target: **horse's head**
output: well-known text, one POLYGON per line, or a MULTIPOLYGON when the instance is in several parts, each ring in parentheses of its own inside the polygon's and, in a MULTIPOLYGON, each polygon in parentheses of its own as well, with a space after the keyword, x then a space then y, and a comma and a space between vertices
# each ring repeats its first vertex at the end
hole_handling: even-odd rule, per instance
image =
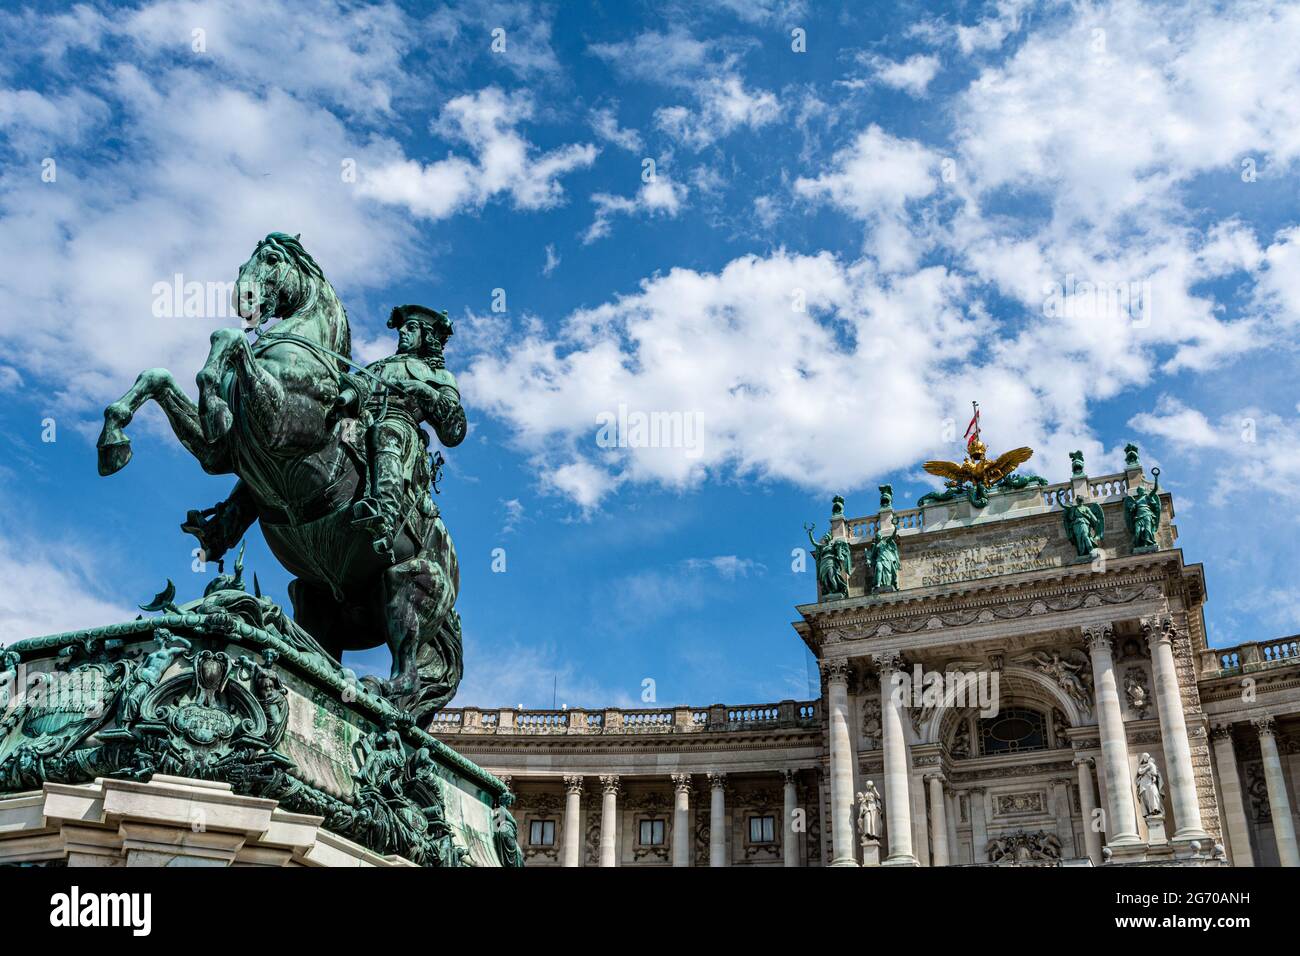
POLYGON ((299 316, 309 320, 304 326, 324 322, 318 330, 303 326, 298 332, 319 338, 322 343, 350 356, 350 340, 345 312, 317 263, 304 249, 297 237, 274 231, 259 242, 250 258, 240 267, 233 292, 236 310, 249 327, 260 326, 272 318, 283 319, 299 316))

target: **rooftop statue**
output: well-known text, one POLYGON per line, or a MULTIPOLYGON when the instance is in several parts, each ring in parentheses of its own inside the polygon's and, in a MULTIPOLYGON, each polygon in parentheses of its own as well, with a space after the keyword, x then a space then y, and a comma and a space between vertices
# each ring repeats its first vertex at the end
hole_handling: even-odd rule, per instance
POLYGON ((1158 481, 1160 472, 1160 468, 1152 468, 1152 474, 1156 480, 1150 489, 1144 489, 1140 484, 1135 488, 1133 494, 1124 498, 1124 513, 1126 525, 1132 537, 1132 547, 1135 552, 1155 550, 1158 546, 1156 536, 1160 523, 1162 510, 1158 481))
POLYGON ((182 529, 197 536, 208 560, 218 560, 258 520, 271 551, 294 576, 289 588, 295 626, 336 663, 344 652, 387 644, 393 657, 390 680, 367 678, 377 692, 418 717, 448 702, 462 677, 461 624, 453 607, 460 582, 453 542, 428 491, 433 476, 422 422, 430 424, 444 447, 459 445, 467 429, 454 376, 444 366, 443 349, 453 330, 447 315, 414 304, 394 309, 388 325, 399 332, 398 353, 362 369, 352 361, 350 331, 345 309, 317 264, 295 236, 272 232, 258 243, 238 274, 235 290, 237 311, 256 335, 250 342, 239 328, 213 331, 208 361, 198 373, 199 401, 191 402, 166 369, 146 369, 127 393, 104 409, 105 424, 98 443, 100 474, 113 475, 132 459, 125 429, 141 406, 151 399, 159 403, 178 439, 207 473, 238 476, 228 499, 207 510, 191 511, 182 529))
POLYGON ((813 538, 814 525, 804 524, 811 546, 815 565, 821 599, 840 598, 848 598, 848 583, 852 570, 851 550, 847 540, 834 538, 829 530, 819 541, 813 538))
POLYGON ((991 487, 1000 486, 1017 489, 1032 484, 1046 484, 1043 479, 1035 475, 1019 476, 1013 474, 1018 467, 1032 457, 1033 451, 1028 447, 1020 447, 1004 453, 991 461, 986 457, 987 447, 980 439, 979 414, 976 405, 976 413, 968 430, 967 455, 961 464, 939 460, 926 461, 922 466, 926 472, 946 479, 944 492, 930 492, 919 500, 918 507, 923 507, 928 503, 945 501, 966 495, 973 506, 981 508, 988 504, 987 492, 991 487))

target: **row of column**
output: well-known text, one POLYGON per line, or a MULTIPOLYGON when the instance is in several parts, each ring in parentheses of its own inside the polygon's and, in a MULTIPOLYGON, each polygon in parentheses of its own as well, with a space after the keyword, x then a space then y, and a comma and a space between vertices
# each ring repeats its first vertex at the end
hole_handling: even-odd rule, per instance
MULTIPOLYGON (((691 831, 690 820, 691 775, 687 773, 671 774, 674 790, 673 823, 671 833, 671 862, 674 867, 690 866, 691 831)), ((617 840, 619 826, 618 796, 621 791, 618 775, 601 775, 602 797, 599 848, 599 867, 614 867, 618 865, 617 840)), ((561 864, 566 867, 581 866, 581 798, 584 778, 579 775, 564 776, 566 793, 561 864)), ((710 867, 728 866, 726 835, 726 773, 707 773, 710 792, 710 828, 709 857, 710 867)), ((784 867, 799 866, 798 844, 794 828, 797 817, 797 797, 794 771, 783 771, 784 782, 782 850, 784 867)))
MULTIPOLYGON (((1300 867, 1300 854, 1282 760, 1277 743, 1275 717, 1265 716, 1251 721, 1259 737, 1260 751, 1279 862, 1283 867, 1300 867)), ((1219 779, 1219 793, 1234 866, 1254 866, 1254 861, 1244 799, 1232 736, 1232 725, 1227 723, 1216 725, 1210 730, 1219 779)))
MULTIPOLYGON (((1113 626, 1104 623, 1083 629, 1092 665, 1101 761, 1097 771, 1104 778, 1106 799, 1105 827, 1112 852, 1143 846, 1138 830, 1126 734, 1113 658, 1113 626)), ((1174 842, 1210 839, 1202 824, 1180 687, 1172 650, 1174 631, 1169 618, 1149 618, 1141 621, 1151 654, 1153 678, 1167 770, 1169 792, 1177 828, 1174 842)), ((903 729, 904 695, 898 692, 902 661, 897 651, 873 655, 880 681, 884 797, 888 852, 884 865, 915 865, 907 744, 903 729)), ((850 726, 847 660, 826 662, 832 826, 832 865, 856 866, 853 794, 854 751, 850 726)), ((930 842, 934 861, 949 861, 954 844, 942 776, 926 777, 931 819, 930 842)), ((1085 828, 1088 854, 1100 863, 1099 838, 1092 821, 1090 764, 1079 764, 1081 797, 1085 792, 1085 828)), ((988 840, 981 800, 972 800, 972 829, 977 855, 988 840)), ((1058 812, 1061 796, 1053 793, 1058 812)))

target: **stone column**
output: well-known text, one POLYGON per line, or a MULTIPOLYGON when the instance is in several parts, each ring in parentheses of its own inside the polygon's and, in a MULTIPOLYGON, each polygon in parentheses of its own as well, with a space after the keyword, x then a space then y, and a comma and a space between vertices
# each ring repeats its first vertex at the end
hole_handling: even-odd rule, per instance
POLYGON ((604 867, 614 867, 618 866, 617 855, 618 820, 617 803, 620 781, 618 775, 602 775, 600 779, 603 793, 599 853, 599 866, 604 867))
POLYGON ((674 813, 672 839, 672 866, 677 867, 689 867, 691 854, 690 807, 691 777, 689 773, 676 773, 671 775, 675 791, 674 813))
POLYGON ((799 855, 798 836, 793 827, 797 805, 797 797, 795 772, 787 769, 783 772, 784 792, 784 818, 782 834, 783 862, 784 867, 799 867, 799 855))
POLYGON ((726 773, 708 773, 711 797, 710 808, 710 867, 723 867, 728 865, 727 856, 725 798, 726 773))
POLYGON ((1080 851, 1076 849, 1072 818, 1070 795, 1070 786, 1073 781, 1068 777, 1051 780, 1051 795, 1063 859, 1076 859, 1080 851))
POLYGON ((852 742, 848 717, 848 689, 849 667, 847 661, 837 660, 824 664, 827 682, 831 789, 831 813, 833 858, 831 866, 857 866, 854 842, 852 742))
POLYGON ((579 867, 581 863, 581 797, 584 779, 579 775, 565 775, 564 780, 566 795, 564 822, 564 836, 562 860, 562 867, 579 867))
POLYGON ((987 846, 989 841, 986 820, 985 797, 985 787, 975 787, 968 790, 968 797, 972 831, 972 845, 973 859, 975 863, 988 862, 987 846))
POLYGON ((1271 715, 1252 721, 1259 733, 1261 754, 1275 837, 1281 867, 1300 867, 1300 853, 1297 849, 1296 836, 1282 763, 1275 737, 1275 720, 1271 715))
POLYGON ((1102 756, 1102 770, 1105 776, 1108 805, 1106 827, 1111 848, 1143 845, 1138 836, 1126 735, 1112 657, 1113 629, 1110 624, 1085 627, 1084 633, 1091 659, 1102 756))
POLYGON ((1086 852, 1095 867, 1102 865, 1101 834, 1095 827, 1095 811, 1097 807, 1097 799, 1092 776, 1093 758, 1081 756, 1073 760, 1078 772, 1078 782, 1086 852))
POLYGON ((945 792, 945 813, 948 833, 949 863, 956 864, 964 861, 958 859, 960 851, 957 835, 957 822, 959 815, 959 810, 957 802, 952 792, 949 790, 945 792))
POLYGON ((1253 867, 1254 863, 1247 818, 1233 742, 1230 723, 1212 726, 1211 734, 1219 781, 1219 793, 1230 847, 1232 864, 1238 867, 1253 867))
POLYGON ((1184 707, 1171 646, 1176 633, 1171 620, 1146 618, 1142 622, 1142 628, 1150 648, 1157 705, 1173 812, 1177 827, 1172 837, 1173 842, 1210 841, 1209 834, 1203 829, 1188 735, 1183 711, 1184 707))
POLYGON ((903 728, 903 712, 902 689, 895 684, 895 675, 902 665, 901 656, 895 653, 874 656, 880 672, 882 731, 882 745, 884 764, 885 825, 887 830, 889 855, 884 865, 917 865, 913 850, 907 746, 903 728))
POLYGON ((932 858, 934 867, 950 865, 950 856, 943 777, 939 773, 926 777, 929 789, 932 850, 933 854, 932 858))

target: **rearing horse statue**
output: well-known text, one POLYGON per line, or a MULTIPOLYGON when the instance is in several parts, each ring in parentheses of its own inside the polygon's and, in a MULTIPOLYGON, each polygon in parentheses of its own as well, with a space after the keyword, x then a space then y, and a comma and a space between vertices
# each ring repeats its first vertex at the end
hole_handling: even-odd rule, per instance
MULTIPOLYGON (((271 232, 239 270, 234 292, 237 313, 257 329, 271 317, 280 321, 251 344, 239 328, 214 330, 208 360, 197 376, 199 401, 191 402, 166 369, 144 370, 127 393, 105 409, 105 424, 98 442, 100 474, 113 475, 131 460, 131 447, 124 430, 142 404, 153 398, 164 411, 179 441, 209 474, 239 475, 229 499, 204 512, 192 511, 182 528, 198 537, 208 559, 217 560, 257 520, 272 552, 295 577, 288 588, 295 619, 338 661, 343 652, 388 644, 393 660, 390 680, 367 678, 379 692, 418 717, 452 699, 463 673, 459 617, 453 608, 459 585, 458 563, 450 535, 430 497, 428 460, 421 443, 405 484, 406 517, 383 552, 355 519, 354 506, 366 495, 369 464, 353 407, 364 423, 368 416, 357 396, 389 387, 367 370, 352 376, 350 333, 345 309, 320 269, 295 236, 271 232)), ((445 446, 457 445, 465 435, 465 419, 451 374, 439 368, 440 398, 427 418, 445 446)))

